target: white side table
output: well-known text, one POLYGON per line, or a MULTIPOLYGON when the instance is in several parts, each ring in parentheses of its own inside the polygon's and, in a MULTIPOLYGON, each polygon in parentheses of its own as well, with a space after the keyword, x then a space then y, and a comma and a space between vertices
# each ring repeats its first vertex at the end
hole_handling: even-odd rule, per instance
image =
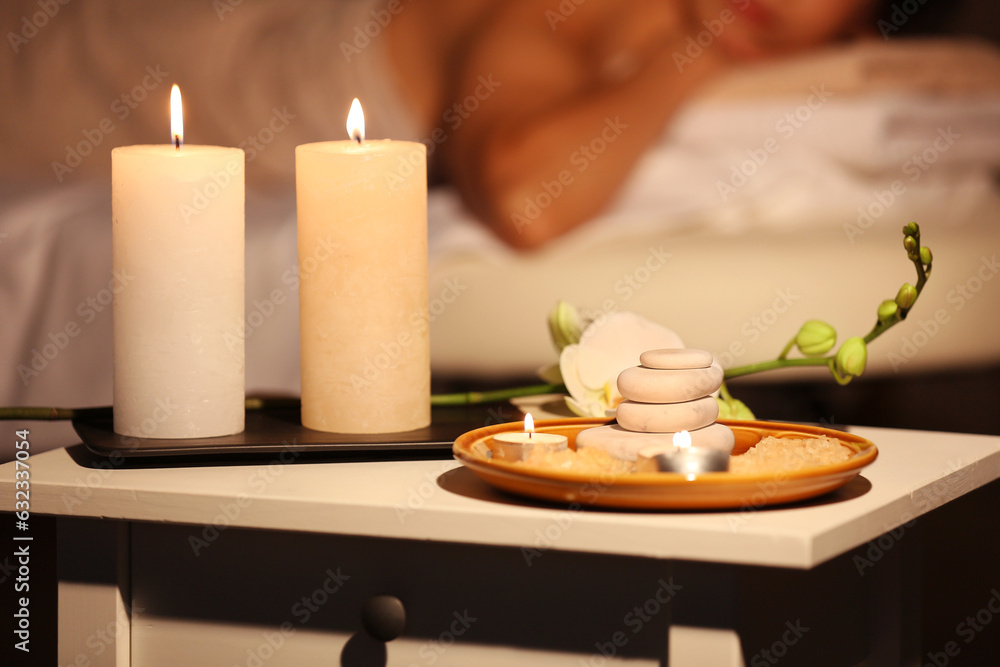
MULTIPOLYGON (((854 428, 880 448, 879 459, 847 487, 816 500, 784 507, 723 512, 663 512, 576 511, 506 496, 487 486, 453 460, 308 463, 287 452, 268 463, 140 468, 92 458, 80 445, 31 457, 31 513, 59 516, 59 664, 120 665, 269 665, 344 664, 440 665, 771 664, 915 664, 913 554, 920 551, 916 518, 1000 477, 1000 437, 854 428), (405 608, 405 632, 386 645, 361 630, 361 608, 379 594, 397 597, 405 608)), ((14 507, 14 463, 0 465, 0 510, 14 507)), ((983 530, 1000 531, 995 520, 983 516, 983 530)))

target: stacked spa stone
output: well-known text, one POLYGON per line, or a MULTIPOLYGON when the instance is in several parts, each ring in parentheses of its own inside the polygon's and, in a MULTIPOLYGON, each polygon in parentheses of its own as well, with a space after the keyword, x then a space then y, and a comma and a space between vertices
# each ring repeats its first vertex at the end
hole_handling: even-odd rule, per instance
POLYGON ((653 445, 672 446, 674 433, 681 431, 689 431, 692 447, 708 448, 732 452, 735 440, 732 430, 715 422, 718 416, 718 404, 712 394, 721 388, 724 373, 710 352, 694 349, 663 349, 644 352, 640 357, 640 365, 624 370, 617 379, 618 390, 625 399, 617 408, 617 424, 587 429, 577 434, 577 448, 594 447, 604 449, 617 458, 635 461, 640 449, 653 445))

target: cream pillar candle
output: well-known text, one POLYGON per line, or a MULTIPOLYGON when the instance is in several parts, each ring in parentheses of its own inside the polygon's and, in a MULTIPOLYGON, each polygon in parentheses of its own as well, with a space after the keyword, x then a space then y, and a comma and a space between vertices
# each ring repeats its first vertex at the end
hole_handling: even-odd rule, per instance
POLYGON ((358 130, 349 125, 350 140, 299 145, 296 150, 301 362, 302 424, 315 430, 346 433, 390 433, 416 429, 430 424, 430 365, 429 361, 426 190, 426 148, 420 143, 387 140, 363 141, 363 119, 358 130))
POLYGON ((126 286, 113 297, 114 353, 114 429, 117 433, 150 438, 190 438, 220 436, 244 430, 244 341, 240 334, 244 308, 244 152, 234 148, 181 145, 181 131, 172 129, 175 145, 144 145, 115 148, 112 153, 113 269, 126 286))

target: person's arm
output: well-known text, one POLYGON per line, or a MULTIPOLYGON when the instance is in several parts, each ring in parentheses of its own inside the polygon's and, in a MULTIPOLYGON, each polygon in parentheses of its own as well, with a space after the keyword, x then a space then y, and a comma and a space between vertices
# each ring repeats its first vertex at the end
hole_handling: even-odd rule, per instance
MULTIPOLYGON (((519 5, 501 14, 488 32, 479 39, 460 75, 455 100, 473 100, 450 141, 443 147, 446 170, 472 209, 505 241, 516 248, 535 248, 594 216, 613 197, 642 153, 660 137, 668 120, 689 92, 720 66, 720 60, 708 51, 679 70, 673 55, 684 50, 680 34, 648 47, 642 66, 630 79, 615 83, 603 83, 595 71, 593 54, 588 53, 586 16, 580 16, 581 26, 558 25, 553 31, 542 8, 519 5)), ((573 14, 566 23, 579 19, 573 14)))

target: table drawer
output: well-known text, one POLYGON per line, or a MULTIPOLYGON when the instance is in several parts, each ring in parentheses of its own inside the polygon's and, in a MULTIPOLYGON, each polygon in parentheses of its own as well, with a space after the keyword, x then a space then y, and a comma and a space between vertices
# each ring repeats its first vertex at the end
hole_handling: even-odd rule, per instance
POLYGON ((666 653, 670 611, 667 602, 678 592, 665 561, 549 551, 230 528, 216 533, 201 526, 134 524, 132 531, 132 663, 140 667, 159 665, 291 665, 325 664, 404 665, 612 664, 620 660, 632 664, 660 665, 666 653), (382 595, 396 596, 406 612, 402 636, 385 644, 374 639, 362 628, 361 611, 368 599, 382 595))

